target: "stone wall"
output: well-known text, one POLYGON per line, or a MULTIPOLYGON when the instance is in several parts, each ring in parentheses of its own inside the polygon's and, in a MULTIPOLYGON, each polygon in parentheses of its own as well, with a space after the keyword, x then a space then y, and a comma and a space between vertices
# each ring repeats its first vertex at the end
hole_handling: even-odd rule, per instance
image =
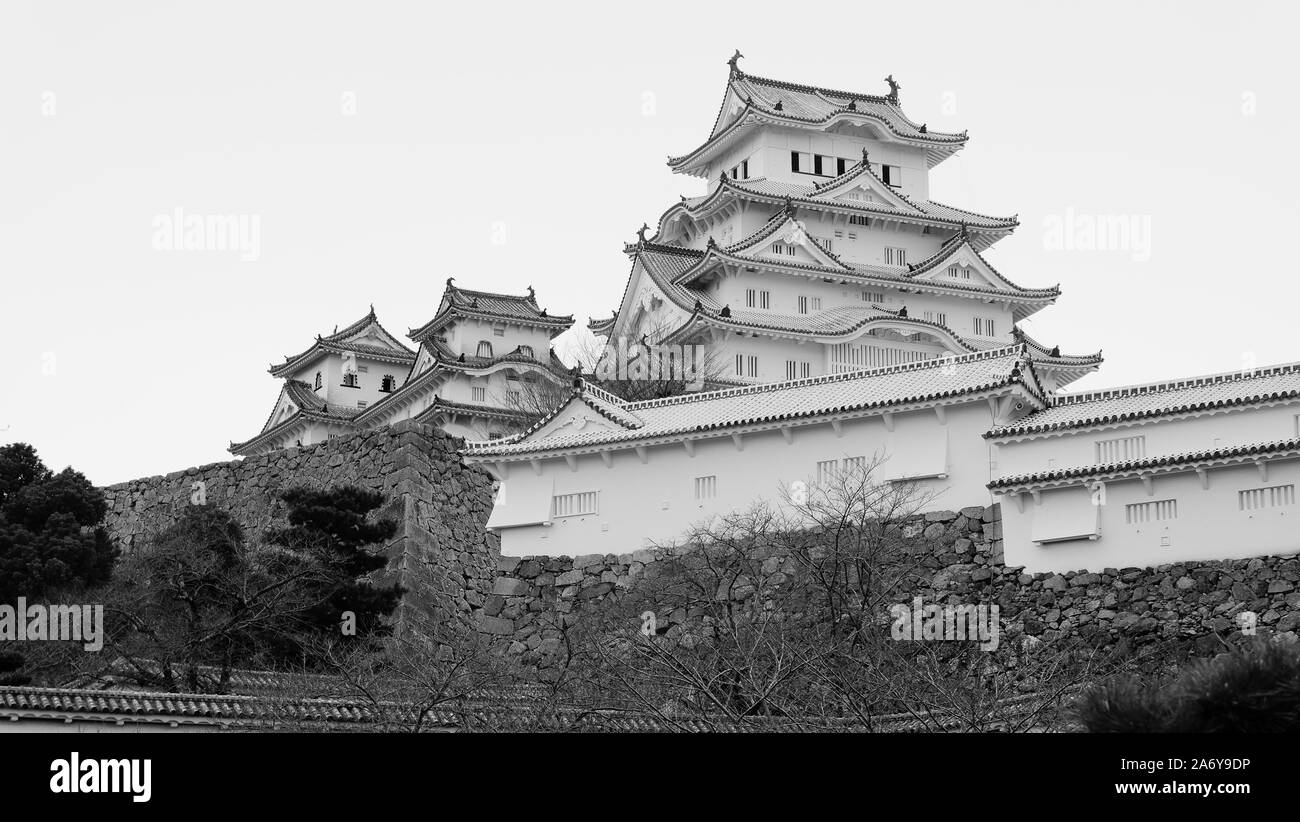
POLYGON ((406 421, 385 429, 360 432, 313 446, 284 450, 231 462, 215 463, 102 488, 110 506, 104 525, 125 552, 145 547, 150 536, 170 524, 194 498, 195 484, 201 482, 206 503, 228 510, 252 538, 284 522, 285 509, 277 494, 293 486, 323 487, 351 484, 383 493, 387 501, 376 515, 397 520, 398 530, 385 549, 390 561, 382 579, 400 582, 408 591, 395 614, 398 630, 416 629, 432 620, 455 619, 469 626, 493 585, 499 551, 496 539, 484 530, 492 505, 492 479, 483 470, 463 464, 457 452, 463 442, 437 428, 406 421))
MULTIPOLYGON (((914 587, 898 596, 899 603, 918 595, 927 603, 998 603, 1004 641, 1033 637, 1043 642, 1074 635, 1099 648, 1131 647, 1162 639, 1182 640, 1195 652, 1211 655, 1242 635, 1234 617, 1245 610, 1257 614, 1259 635, 1282 634, 1293 642, 1300 624, 1300 557, 1290 556, 1167 565, 1144 569, 1133 568, 1032 575, 1002 564, 1000 508, 996 506, 929 513, 909 527, 929 539, 917 542, 919 572, 914 587)), ((655 565, 666 557, 663 549, 648 549, 629 554, 568 557, 500 557, 499 575, 480 615, 481 629, 500 638, 509 656, 529 667, 548 668, 561 643, 561 626, 571 625, 597 604, 656 574, 655 565)), ((671 625, 685 615, 657 614, 671 625)))

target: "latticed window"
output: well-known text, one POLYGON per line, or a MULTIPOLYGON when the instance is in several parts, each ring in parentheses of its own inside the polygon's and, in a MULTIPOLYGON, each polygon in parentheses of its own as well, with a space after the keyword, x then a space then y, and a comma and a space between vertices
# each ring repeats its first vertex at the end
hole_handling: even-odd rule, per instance
POLYGON ((1178 518, 1177 499, 1166 499, 1125 505, 1125 518, 1126 524, 1141 524, 1171 520, 1178 518))
POLYGON ((696 477, 694 481, 694 499, 699 500, 712 499, 716 497, 717 491, 717 478, 715 474, 710 476, 696 477))
POLYGON ((597 511, 597 492, 593 491, 557 495, 553 496, 553 517, 557 518, 587 515, 594 515, 597 511))
POLYGON ((323 381, 322 372, 317 372, 315 376, 315 384, 314 386, 316 390, 322 389, 323 381))
POLYGON ((484 340, 478 343, 477 352, 477 356, 487 358, 491 358, 493 354, 492 342, 484 340))
POLYGON ((391 375, 384 375, 381 381, 381 391, 387 393, 393 392, 396 388, 396 379, 391 375))
POLYGON ((359 379, 357 374, 353 372, 348 372, 343 375, 343 380, 342 385, 345 387, 359 387, 359 379))
POLYGON ((1295 505, 1295 484, 1287 484, 1242 490, 1238 492, 1239 509, 1245 511, 1260 510, 1295 505))
POLYGON ((1105 464, 1145 458, 1145 435, 1132 436, 1098 441, 1096 445, 1096 460, 1098 464, 1105 464))

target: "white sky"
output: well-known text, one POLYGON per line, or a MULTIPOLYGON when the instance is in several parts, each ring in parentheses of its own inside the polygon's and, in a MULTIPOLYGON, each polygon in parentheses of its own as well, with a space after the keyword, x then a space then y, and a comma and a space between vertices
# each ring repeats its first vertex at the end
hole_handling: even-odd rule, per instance
POLYGON ((732 49, 744 51, 743 69, 758 75, 876 94, 892 72, 908 115, 941 131, 970 130, 969 147, 932 174, 933 198, 993 215, 1019 213, 1022 226, 987 255, 1002 272, 1024 286, 1062 285, 1063 297, 1024 326, 1037 338, 1071 353, 1103 349, 1108 363, 1074 388, 1100 387, 1294 360, 1295 262, 1283 256, 1297 226, 1297 167, 1289 143, 1300 130, 1291 3, 890 3, 550 3, 224 2, 207 4, 6 2, 0 13, 0 340, 9 367, 0 392, 0 441, 30 441, 53 468, 72 464, 100 485, 228 458, 224 448, 259 431, 280 388, 265 368, 376 306, 381 322, 397 335, 430 319, 448 275, 464 286, 521 293, 530 283, 551 312, 607 316, 620 297, 630 267, 621 246, 681 195, 702 192, 703 181, 671 174, 663 160, 702 143, 718 109, 732 49), (192 214, 245 214, 260 218, 260 258, 246 263, 234 252, 165 252, 153 248, 153 218, 178 208, 192 214), (1151 220, 1150 259, 1136 263, 1133 253, 1048 249, 1044 219, 1075 215, 1120 214, 1151 220), (343 93, 355 94, 355 117, 341 114, 343 93))

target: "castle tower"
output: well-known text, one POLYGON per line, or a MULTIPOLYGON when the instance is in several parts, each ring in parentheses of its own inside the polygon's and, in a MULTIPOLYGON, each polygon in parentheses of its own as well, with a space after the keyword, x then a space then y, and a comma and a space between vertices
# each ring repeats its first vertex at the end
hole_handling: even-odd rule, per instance
POLYGON ((1065 355, 1026 336, 1016 324, 1057 300, 1059 287, 1022 287, 994 268, 981 253, 1017 228, 1017 217, 987 216, 930 199, 929 171, 966 145, 967 135, 934 131, 908 118, 899 107, 899 85, 889 76, 885 95, 840 91, 751 76, 739 68, 739 52, 732 59, 721 108, 708 138, 696 149, 667 161, 674 172, 708 179, 708 193, 674 204, 663 213, 654 234, 625 247, 633 266, 620 306, 611 318, 589 324, 594 334, 616 339, 703 345, 724 368, 714 381, 735 384, 765 383, 956 356, 1022 343, 1027 346, 1046 390, 1055 390, 1098 368, 1101 354, 1065 355))

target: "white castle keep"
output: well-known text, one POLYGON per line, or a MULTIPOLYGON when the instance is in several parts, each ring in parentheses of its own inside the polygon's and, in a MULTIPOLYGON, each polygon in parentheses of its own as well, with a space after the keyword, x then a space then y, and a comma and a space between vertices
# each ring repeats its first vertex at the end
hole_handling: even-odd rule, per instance
POLYGON ((500 533, 504 555, 617 553, 679 539, 692 526, 761 501, 791 505, 791 490, 828 482, 861 465, 876 465, 874 480, 913 484, 935 509, 1001 504, 1006 564, 1036 571, 1112 568, 1295 552, 1300 542, 1291 527, 1300 464, 1300 363, 1071 395, 1062 389, 1101 365, 1101 354, 1068 354, 1026 336, 1017 324, 1058 299, 1057 286, 1017 284, 981 254, 1016 228, 1017 218, 982 215, 930 199, 929 170, 965 146, 967 135, 933 131, 903 114, 892 76, 885 95, 847 92, 755 77, 739 69, 739 53, 732 57, 720 111, 704 144, 668 162, 673 171, 707 179, 707 193, 672 205, 627 248, 632 268, 617 311, 588 327, 610 342, 700 346, 722 370, 707 376, 715 390, 631 403, 570 375, 554 357, 535 357, 572 319, 549 317, 530 299, 449 289, 433 322, 411 334, 421 351, 409 352, 369 317, 272 370, 287 383, 262 435, 232 448, 237 454, 317 440, 334 430, 412 417, 434 421, 468 438, 464 457, 492 471, 502 485, 489 525, 500 533), (366 366, 370 382, 404 363, 411 370, 391 396, 356 394, 360 410, 336 399, 347 385, 347 361, 366 366), (521 374, 565 388, 568 396, 548 413, 528 415, 509 395, 521 374), (510 355, 481 345, 500 325, 509 330, 510 355))

